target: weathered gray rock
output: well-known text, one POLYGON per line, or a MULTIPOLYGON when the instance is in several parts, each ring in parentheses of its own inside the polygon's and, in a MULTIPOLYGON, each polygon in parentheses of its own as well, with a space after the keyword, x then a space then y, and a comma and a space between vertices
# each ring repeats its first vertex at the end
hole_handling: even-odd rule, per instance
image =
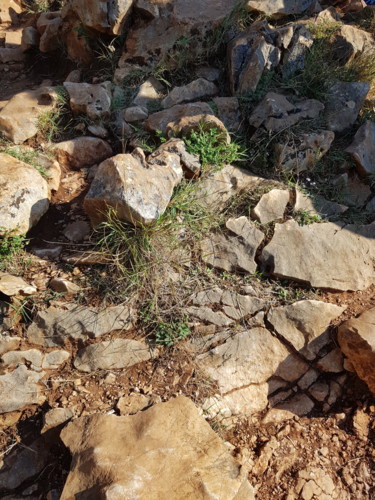
POLYGON ((284 78, 304 69, 305 65, 305 56, 306 52, 313 44, 313 35, 308 31, 304 25, 294 26, 294 31, 292 39, 283 56, 281 71, 284 78))
POLYGON ((39 17, 37 23, 37 29, 40 35, 39 48, 40 51, 46 53, 54 51, 61 48, 61 36, 62 20, 60 11, 53 12, 43 12, 39 17))
POLYGON ((35 47, 38 47, 40 38, 38 31, 32 26, 28 26, 23 29, 22 34, 21 47, 24 52, 25 52, 35 47))
POLYGON ((113 154, 111 146, 105 140, 95 137, 84 136, 54 144, 53 149, 59 164, 67 168, 81 168, 85 166, 90 166, 109 158, 113 154))
POLYGON ((150 109, 161 101, 161 94, 163 91, 163 87, 160 82, 153 77, 151 77, 143 83, 140 86, 136 95, 133 101, 133 105, 140 106, 150 109))
POLYGON ((337 290, 363 290, 372 284, 374 279, 373 266, 375 255, 375 224, 366 226, 350 225, 339 225, 331 223, 315 224, 299 226, 297 222, 291 220, 283 224, 276 224, 275 233, 271 241, 263 250, 262 259, 264 264, 274 276, 292 279, 309 283, 313 287, 337 290))
POLYGON ((353 366, 358 376, 365 381, 372 393, 375 394, 375 374, 374 370, 375 362, 375 307, 361 314, 358 318, 353 318, 341 324, 338 329, 338 342, 343 352, 347 357, 353 366))
POLYGON ((252 273, 256 271, 257 265, 254 259, 257 250, 264 238, 264 234, 244 216, 237 219, 229 219, 226 224, 227 228, 236 235, 225 235, 221 233, 216 233, 205 239, 201 243, 202 259, 210 266, 230 272, 240 270, 252 273))
POLYGON ((19 345, 22 340, 21 337, 16 337, 4 335, 0 335, 0 356, 9 351, 11 351, 18 348, 19 345))
POLYGON ((41 431, 42 434, 47 431, 61 425, 66 422, 70 420, 74 415, 73 411, 68 408, 53 408, 46 413, 43 417, 43 427, 41 431))
POLYGON ((246 4, 248 9, 251 11, 255 11, 260 12, 268 16, 280 17, 284 16, 300 14, 304 12, 313 6, 316 0, 248 0, 246 4))
POLYGON ((43 355, 39 350, 35 349, 30 349, 23 351, 10 351, 4 354, 1 359, 2 365, 5 368, 15 368, 20 365, 29 365, 29 368, 36 371, 40 371, 42 367, 42 363, 43 355))
POLYGON ((73 455, 73 464, 60 499, 67 500, 79 494, 88 495, 94 498, 125 498, 130 495, 136 495, 139 500, 155 500, 159 498, 215 498, 219 500, 254 500, 255 496, 247 478, 248 471, 231 454, 223 442, 199 414, 193 402, 184 397, 178 397, 166 403, 161 403, 135 415, 121 417, 99 414, 81 418, 69 423, 62 431, 61 438, 73 455), (92 464, 88 468, 83 464, 92 464))
POLYGON ((370 84, 366 82, 342 82, 338 81, 332 86, 327 97, 325 116, 326 114, 327 129, 340 133, 351 127, 354 123, 370 89, 370 84))
POLYGON ((97 118, 109 116, 111 107, 112 92, 111 87, 111 82, 107 81, 99 84, 65 82, 63 84, 69 95, 70 101, 70 106, 73 113, 77 115, 81 114, 85 114, 94 121, 97 118))
POLYGON ((177 105, 167 109, 150 115, 146 123, 146 128, 152 132, 161 131, 164 136, 167 132, 167 128, 172 128, 175 123, 180 121, 182 118, 186 118, 191 116, 212 115, 212 110, 208 104, 203 102, 196 102, 185 104, 177 105))
POLYGON ((324 109, 324 105, 319 101, 312 99, 302 100, 304 99, 293 99, 294 102, 282 95, 273 92, 269 92, 251 114, 249 118, 249 124, 256 128, 263 127, 266 131, 273 132, 278 132, 294 125, 304 118, 317 118, 324 109))
POLYGON ((314 401, 305 394, 301 393, 297 393, 294 397, 285 402, 279 403, 267 413, 266 417, 263 420, 263 424, 279 422, 290 419, 296 416, 300 416, 299 417, 307 415, 314 407, 314 401))
POLYGON ((35 168, 18 160, 12 156, 4 153, 0 153, 0 235, 5 231, 14 231, 14 234, 21 234, 26 233, 36 224, 49 208, 49 191, 47 183, 35 168))
POLYGON ((296 191, 296 198, 294 208, 294 213, 306 213, 312 216, 317 216, 323 218, 329 218, 341 215, 349 208, 342 204, 341 204, 327 200, 319 195, 309 196, 297 190, 296 191))
POLYGON ((256 313, 265 307, 265 302, 261 299, 256 297, 240 295, 240 294, 227 290, 222 294, 221 301, 223 305, 223 312, 229 317, 237 321, 241 320, 246 317, 252 315, 256 313))
POLYGON ((328 151, 334 139, 335 135, 332 131, 322 130, 317 132, 309 134, 301 134, 300 136, 294 137, 292 141, 284 144, 278 144, 276 147, 276 166, 287 173, 291 172, 298 173, 308 170, 312 170, 318 160, 322 158, 328 151))
POLYGON ((221 327, 227 326, 234 322, 221 311, 214 311, 210 308, 206 306, 192 306, 188 307, 186 311, 188 315, 198 319, 206 323, 209 323, 221 327))
POLYGON ((29 341, 35 344, 50 347, 61 346, 69 339, 80 339, 85 340, 89 337, 95 338, 115 330, 127 330, 133 325, 134 319, 134 312, 129 306, 113 306, 101 311, 97 311, 83 306, 72 305, 66 310, 51 307, 45 311, 39 311, 33 323, 28 327, 27 334, 29 341))
POLYGON ((4 375, 0 376, 0 413, 5 413, 19 410, 30 404, 41 404, 45 401, 45 397, 42 386, 38 383, 44 375, 44 372, 37 372, 30 370, 24 365, 20 365, 13 371, 4 375))
POLYGON ((241 122, 241 116, 239 102, 238 98, 234 97, 214 97, 213 102, 216 108, 218 117, 223 123, 227 129, 231 132, 236 132, 240 128, 241 122))
POLYGON ((266 224, 273 221, 277 219, 283 219, 287 204, 289 203, 290 198, 290 194, 288 190, 273 189, 262 196, 260 200, 254 208, 252 216, 262 224, 266 224))
POLYGON ((49 283, 49 287, 53 290, 59 293, 63 293, 72 294, 79 292, 81 288, 77 285, 73 283, 68 280, 61 278, 52 278, 49 283))
POLYGON ((42 368, 45 369, 56 369, 70 358, 70 354, 68 351, 62 350, 57 350, 46 353, 43 357, 42 364, 42 368))
POLYGON ((52 111, 57 99, 56 90, 52 87, 41 87, 35 90, 29 90, 22 92, 16 93, 0 111, 0 131, 4 137, 17 144, 20 144, 36 135, 38 131, 38 123, 39 117, 45 113, 52 111))
POLYGON ((120 338, 94 344, 79 350, 74 361, 74 367, 80 371, 88 372, 100 369, 106 370, 111 369, 121 369, 130 367, 138 363, 151 359, 152 353, 145 343, 128 339, 118 339, 120 338))
POLYGON ((188 84, 181 87, 177 87, 173 88, 169 94, 163 99, 161 104, 164 109, 177 105, 189 102, 196 101, 217 95, 218 91, 217 86, 213 83, 204 79, 205 78, 200 78, 193 81, 188 84))
POLYGON ((9 273, 0 272, 0 292, 8 296, 21 295, 30 295, 35 294, 37 290, 34 286, 28 284, 20 277, 8 274, 9 273))
POLYGON ((148 112, 147 108, 140 106, 131 106, 133 107, 129 107, 124 110, 124 115, 123 115, 126 122, 131 123, 135 123, 145 121, 148 117, 148 112))
POLYGON ((326 333, 327 329, 332 321, 341 315, 345 308, 332 304, 314 300, 303 300, 287 306, 272 308, 268 314, 267 318, 279 335, 288 341, 297 351, 301 351, 302 354, 309 359, 314 359, 321 346, 319 344, 319 338, 326 333))
POLYGON ((181 165, 184 171, 185 177, 190 178, 196 177, 200 174, 201 168, 201 164, 198 156, 191 154, 186 151, 185 143, 181 139, 173 138, 163 144, 149 156, 149 160, 154 158, 158 156, 161 152, 165 151, 171 153, 176 154, 180 157, 181 165))
POLYGON ((358 130, 351 145, 345 150, 352 155, 356 163, 358 174, 364 177, 368 175, 375 174, 375 123, 368 120, 358 130))
POLYGON ((134 224, 149 224, 157 219, 165 210, 173 194, 173 190, 182 179, 183 173, 179 156, 165 151, 161 151, 152 157, 147 164, 144 159, 128 154, 121 154, 113 157, 101 163, 84 202, 84 207, 91 220, 92 224, 96 225, 105 219, 105 212, 110 207, 114 208, 119 219, 128 221, 134 224))
POLYGON ((347 24, 343 24, 339 32, 335 36, 332 49, 335 58, 339 60, 342 64, 346 64, 360 54, 370 54, 374 49, 374 38, 369 32, 362 30, 352 25, 347 24))

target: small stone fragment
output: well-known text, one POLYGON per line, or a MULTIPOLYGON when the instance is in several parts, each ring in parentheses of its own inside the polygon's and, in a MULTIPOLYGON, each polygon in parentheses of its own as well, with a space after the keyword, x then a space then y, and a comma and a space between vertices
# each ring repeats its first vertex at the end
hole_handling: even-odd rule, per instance
POLYGON ((273 189, 262 196, 260 200, 253 210, 253 214, 254 218, 262 224, 266 224, 273 221, 277 219, 283 219, 287 204, 289 203, 290 195, 288 190, 273 189))

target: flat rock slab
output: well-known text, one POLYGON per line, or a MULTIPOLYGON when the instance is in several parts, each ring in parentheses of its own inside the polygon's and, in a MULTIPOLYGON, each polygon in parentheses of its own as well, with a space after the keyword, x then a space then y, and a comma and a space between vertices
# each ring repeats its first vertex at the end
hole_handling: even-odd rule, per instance
POLYGON ((106 370, 113 369, 121 369, 130 367, 138 363, 151 359, 152 353, 149 347, 145 344, 141 342, 129 339, 116 339, 108 341, 97 343, 79 350, 74 361, 74 367, 80 371, 88 372, 100 369, 106 370))
POLYGON ((248 0, 246 4, 249 11, 257 11, 262 13, 268 16, 280 17, 284 16, 300 14, 304 12, 312 6, 315 2, 315 0, 248 0))
POLYGON ((286 306, 271 308, 267 316, 268 320, 279 334, 291 344, 298 351, 302 350, 308 354, 309 359, 314 358, 317 353, 315 346, 312 346, 312 353, 309 349, 310 343, 317 340, 320 336, 324 334, 332 321, 341 315, 345 308, 336 305, 315 300, 303 300, 286 306))
POLYGON ((0 153, 0 234, 5 231, 14 231, 14 234, 22 234, 26 233, 36 224, 49 208, 49 194, 48 184, 35 168, 5 153, 0 153))
POLYGON ((61 496, 61 500, 68 500, 82 494, 95 498, 137 498, 137 500, 182 499, 254 500, 254 493, 247 479, 247 470, 232 455, 224 443, 199 414, 197 408, 189 399, 180 396, 165 403, 158 404, 151 408, 132 416, 96 415, 80 418, 68 424, 61 433, 61 438, 73 455, 72 467, 61 496))
POLYGON ((358 316, 358 318, 353 318, 340 325, 338 331, 338 338, 339 344, 343 352, 348 358, 360 378, 366 382, 371 392, 375 395, 375 373, 374 369, 375 363, 375 307, 358 316))
POLYGON ((38 383, 45 373, 43 372, 36 372, 28 369, 25 365, 22 365, 17 367, 14 371, 1 376, 0 377, 0 413, 5 413, 19 410, 31 404, 41 404, 45 401, 45 397, 42 391, 43 387, 38 383))
POLYGON ((358 129, 353 142, 346 150, 354 159, 356 163, 358 174, 364 177, 375 174, 375 123, 368 120, 358 129))
POLYGON ((290 199, 290 194, 288 190, 273 189, 262 196, 260 200, 254 208, 253 213, 254 218, 262 224, 266 224, 275 220, 279 219, 283 219, 285 211, 290 199))
POLYGON ((169 108, 176 105, 181 104, 188 102, 196 101, 217 95, 218 91, 217 86, 213 83, 208 81, 203 78, 199 78, 182 87, 177 87, 173 88, 171 92, 162 101, 162 106, 164 109, 169 108))
POLYGON ((264 249, 262 253, 262 261, 268 271, 274 276, 291 279, 308 283, 313 287, 336 290, 362 290, 370 286, 374 281, 374 274, 373 267, 375 256, 375 224, 365 226, 349 225, 342 225, 331 223, 322 223, 299 226, 297 222, 291 220, 283 224, 276 224, 274 236, 271 241, 264 249))
POLYGON ((21 295, 31 295, 37 292, 35 287, 28 284, 20 277, 1 272, 0 273, 0 292, 8 296, 21 295))
POLYGON ((38 312, 34 321, 29 327, 27 331, 27 336, 29 341, 35 344, 51 347, 64 345, 69 339, 80 339, 85 340, 89 337, 95 338, 115 330, 127 330, 133 325, 134 319, 134 312, 129 306, 112 306, 100 311, 81 306, 73 305, 66 310, 51 307, 45 311, 38 312))
POLYGON ((317 216, 323 218, 330 218, 334 217, 339 216, 345 212, 348 208, 347 206, 327 200, 321 196, 317 195, 312 196, 308 196, 304 194, 297 190, 296 193, 296 199, 294 207, 294 213, 302 212, 307 214, 311 216, 317 216))
POLYGON ((160 131, 165 135, 168 127, 177 122, 183 118, 204 115, 212 115, 212 108, 206 102, 196 102, 194 103, 182 104, 176 105, 159 112, 151 114, 146 122, 146 128, 152 132, 160 131))

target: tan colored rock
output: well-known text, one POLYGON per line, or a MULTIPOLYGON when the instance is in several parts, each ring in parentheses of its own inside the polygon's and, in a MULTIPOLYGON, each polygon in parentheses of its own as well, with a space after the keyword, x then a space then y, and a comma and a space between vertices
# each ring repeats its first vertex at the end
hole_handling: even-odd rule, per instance
POLYGON ((61 142, 54 145, 53 150, 60 165, 67 168, 81 168, 85 166, 90 166, 109 158, 113 153, 112 149, 108 142, 96 137, 85 136, 61 142))
POLYGON ((311 216, 315 216, 323 218, 329 218, 334 216, 338 216, 345 212, 348 208, 347 206, 334 202, 329 201, 321 196, 317 195, 313 196, 309 196, 297 190, 296 191, 296 199, 294 209, 294 213, 307 213, 311 216))
POLYGON ((375 156, 375 123, 368 120, 360 127, 355 135, 354 140, 350 146, 345 150, 355 159, 357 170, 360 176, 365 177, 368 175, 375 175, 375 164, 374 160, 375 156))
POLYGON ((307 10, 315 4, 315 0, 247 0, 247 9, 251 11, 255 11, 260 12, 268 16, 281 17, 291 15, 301 14, 307 10))
POLYGON ((148 113, 147 108, 142 107, 138 106, 131 106, 133 107, 126 108, 123 115, 126 122, 130 123, 134 123, 141 122, 147 119, 148 117, 148 113))
POLYGON ((133 393, 129 395, 121 397, 118 401, 116 406, 121 416, 129 415, 133 415, 141 411, 146 409, 150 404, 150 398, 142 394, 133 393))
POLYGON ((45 53, 52 52, 60 48, 61 50, 61 35, 62 19, 60 14, 60 10, 55 12, 48 12, 42 13, 38 20, 37 24, 37 28, 41 36, 39 43, 39 50, 45 53))
POLYGON ((66 82, 63 84, 69 95, 70 101, 70 106, 73 113, 77 115, 81 114, 85 114, 93 120, 102 117, 106 117, 110 114, 112 94, 111 86, 111 82, 107 81, 99 84, 97 84, 66 82))
POLYGON ((84 207, 91 220, 92 224, 96 225, 104 220, 106 210, 110 207, 114 208, 118 217, 122 220, 126 220, 132 223, 148 224, 156 220, 165 210, 172 196, 173 190, 182 178, 182 170, 179 156, 173 153, 162 152, 157 156, 153 157, 149 164, 135 156, 120 154, 101 163, 84 202, 84 207))
POLYGON ((194 101, 196 101, 217 95, 218 91, 217 86, 213 83, 208 81, 203 78, 199 78, 182 87, 177 87, 173 88, 169 94, 162 101, 162 106, 164 109, 169 108, 176 105, 194 101))
POLYGON ((287 401, 279 403, 267 413, 263 421, 264 424, 272 423, 276 423, 291 419, 298 415, 300 417, 308 414, 314 407, 314 403, 311 398, 304 394, 299 393, 287 401))
POLYGON ((43 417, 43 427, 41 430, 41 434, 42 434, 49 430, 59 426, 63 424, 72 419, 74 415, 73 411, 68 408, 53 408, 46 413, 43 417))
POLYGON ((146 128, 152 132, 161 131, 164 136, 167 132, 167 128, 171 128, 175 123, 180 121, 183 118, 213 114, 209 104, 202 102, 195 102, 182 105, 177 105, 165 110, 151 114, 146 122, 146 128))
POLYGON ((167 137, 171 137, 180 136, 184 137, 190 135, 192 131, 198 131, 202 130, 206 132, 214 128, 218 133, 217 140, 225 144, 229 144, 231 142, 231 138, 223 123, 215 116, 210 114, 202 114, 204 115, 185 116, 175 122, 171 122, 167 125, 166 132, 167 137))
POLYGON ((21 295, 30 295, 35 294, 37 290, 34 286, 30 285, 26 282, 20 277, 9 274, 0 271, 0 292, 8 296, 21 295))
POLYGON ((56 102, 57 96, 55 89, 52 87, 41 87, 35 90, 29 90, 15 94, 2 109, 0 112, 0 131, 6 138, 15 143, 19 144, 36 135, 38 131, 38 120, 40 116, 52 110, 56 102))
POLYGON ((44 376, 44 372, 37 372, 30 370, 24 365, 20 365, 13 371, 4 375, 0 376, 0 413, 6 413, 21 409, 30 404, 42 404, 46 398, 43 392, 43 388, 39 383, 40 379, 44 376))
POLYGON ((21 47, 24 52, 25 52, 39 45, 40 37, 38 31, 33 26, 29 26, 24 28, 22 32, 21 47))
POLYGON ((334 57, 338 59, 341 64, 345 64, 356 57, 361 54, 367 54, 371 55, 374 49, 374 45, 375 41, 372 35, 367 31, 362 30, 352 25, 347 24, 343 24, 339 32, 335 36, 332 48, 334 57))
POLYGON ((176 138, 173 138, 160 145, 149 157, 149 160, 153 158, 158 156, 160 152, 165 151, 176 154, 180 157, 181 165, 184 171, 185 177, 190 179, 196 177, 200 174, 201 170, 201 164, 198 155, 191 154, 186 151, 186 147, 184 141, 176 138))
POLYGON ((313 287, 337 290, 362 290, 371 285, 374 281, 373 265, 375 257, 375 224, 364 226, 327 223, 299 226, 297 222, 290 220, 283 224, 276 224, 274 236, 271 241, 264 249, 262 253, 262 260, 264 264, 274 276, 292 279, 308 283, 313 287))
POLYGON ((234 321, 227 317, 223 312, 219 311, 215 312, 210 308, 206 306, 192 306, 187 308, 186 313, 191 316, 205 322, 221 327, 230 325, 234 321))
MULTIPOLYGON (((163 92, 163 87, 158 80, 151 76, 148 80, 141 84, 135 97, 133 100, 133 105, 140 106, 148 108, 152 108, 155 103, 159 103, 161 98, 161 92, 163 92)), ((116 73, 115 76, 116 79, 116 73)))
POLYGON ((4 354, 1 359, 2 365, 6 368, 15 368, 20 365, 28 365, 28 369, 29 368, 36 371, 41 371, 42 367, 42 363, 43 355, 39 350, 35 349, 31 349, 23 351, 10 351, 4 354))
POLYGON ((312 99, 302 100, 304 99, 294 99, 295 102, 281 94, 269 92, 251 114, 249 118, 249 124, 256 128, 262 127, 269 132, 279 132, 298 123, 301 119, 310 118, 317 118, 324 109, 324 105, 319 101, 312 99))
POLYGON ((56 350, 47 353, 44 355, 42 363, 42 368, 45 369, 56 369, 70 358, 70 354, 68 351, 60 350, 56 350))
POLYGON ((238 98, 234 97, 215 97, 213 100, 214 105, 216 106, 218 118, 222 121, 226 128, 231 132, 236 132, 240 128, 241 122, 241 116, 239 102, 238 98))
POLYGON ((138 363, 151 359, 152 353, 150 349, 144 343, 134 340, 117 338, 112 340, 94 344, 79 350, 74 361, 74 366, 78 371, 88 372, 95 371, 99 369, 105 370, 114 369, 121 369, 130 367, 138 363))
POLYGON ((375 394, 375 373, 374 369, 375 363, 375 307, 358 316, 358 318, 353 318, 340 325, 338 331, 338 339, 340 347, 353 366, 358 376, 365 381, 372 393, 375 394))
POLYGON ((335 137, 334 132, 322 130, 318 132, 309 134, 303 134, 293 138, 293 140, 285 144, 278 144, 276 147, 276 166, 285 172, 289 172, 298 173, 313 169, 318 160, 322 158, 328 151, 335 137))
POLYGON ((49 283, 49 287, 53 290, 59 293, 63 293, 72 294, 76 293, 80 291, 80 287, 77 285, 65 279, 59 278, 52 278, 49 283))
POLYGON ((61 433, 61 438, 73 455, 72 467, 61 496, 61 500, 68 500, 79 494, 87 494, 94 498, 124 498, 135 495, 138 500, 155 500, 163 498, 178 500, 183 499, 254 500, 254 493, 246 477, 247 471, 231 454, 223 442, 198 413, 197 409, 191 401, 184 397, 178 397, 132 416, 121 417, 98 414, 78 419, 68 424, 61 433))
POLYGON ((20 3, 15 0, 0 0, 0 24, 8 24, 17 23, 19 14, 21 14, 22 10, 20 3))
POLYGON ((254 208, 253 213, 254 218, 262 224, 266 224, 273 221, 277 219, 283 219, 287 204, 289 203, 290 195, 288 190, 273 189, 262 196, 260 200, 254 208))
POLYGON ((318 340, 319 344, 319 337, 324 334, 332 321, 340 316, 345 309, 345 307, 336 306, 336 305, 315 300, 302 300, 287 306, 272 308, 267 316, 268 321, 272 324, 276 331, 294 347, 297 351, 301 351, 308 359, 313 359, 317 353, 314 344, 310 345, 313 341, 318 340))
POLYGON ((11 336, 1 335, 0 338, 0 356, 1 356, 5 353, 18 348, 19 345, 22 340, 20 337, 15 337, 11 336))
POLYGON ((4 153, 0 153, 0 234, 6 231, 14 231, 14 234, 23 234, 28 232, 40 219, 48 209, 49 205, 49 191, 47 183, 35 168, 22 162, 11 156, 4 153))

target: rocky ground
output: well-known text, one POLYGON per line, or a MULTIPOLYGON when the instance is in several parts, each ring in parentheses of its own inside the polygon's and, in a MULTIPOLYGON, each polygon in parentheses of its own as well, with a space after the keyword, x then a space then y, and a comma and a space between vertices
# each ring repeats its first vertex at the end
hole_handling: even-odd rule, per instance
POLYGON ((13 499, 254 499, 369 499, 374 496, 375 336, 375 8, 362 1, 259 1, 133 0, 110 2, 0 0, 0 498, 13 499))

